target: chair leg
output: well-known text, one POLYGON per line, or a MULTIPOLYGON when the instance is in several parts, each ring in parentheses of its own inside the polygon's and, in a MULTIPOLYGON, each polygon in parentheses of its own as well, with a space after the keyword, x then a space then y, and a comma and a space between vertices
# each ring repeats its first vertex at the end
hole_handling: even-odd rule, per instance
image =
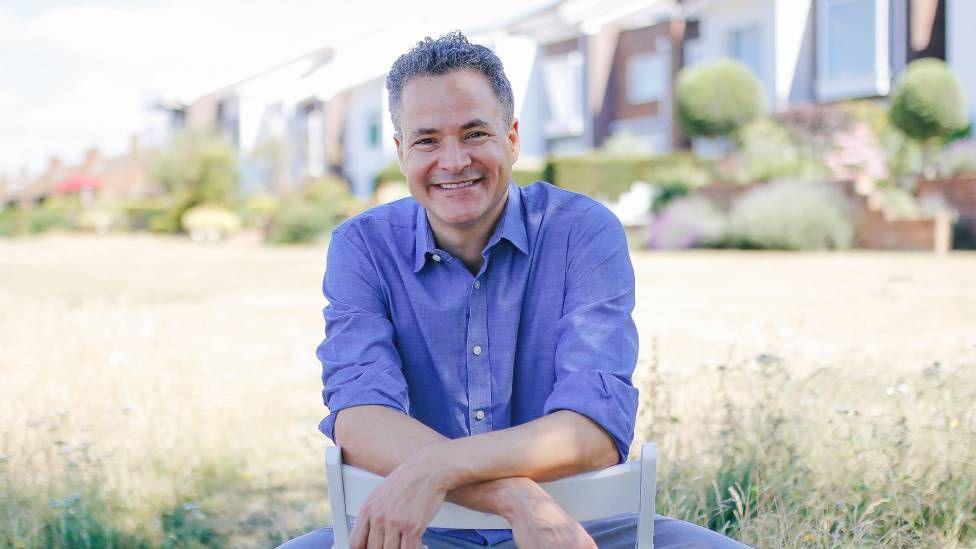
POLYGON ((346 508, 342 477, 342 466, 341 447, 327 447, 326 452, 326 469, 329 495, 333 525, 334 542, 333 549, 349 549, 349 526, 346 508))
POLYGON ((642 444, 641 461, 640 507, 638 517, 637 549, 653 549, 653 538, 656 498, 656 472, 657 458, 656 445, 652 442, 642 444))

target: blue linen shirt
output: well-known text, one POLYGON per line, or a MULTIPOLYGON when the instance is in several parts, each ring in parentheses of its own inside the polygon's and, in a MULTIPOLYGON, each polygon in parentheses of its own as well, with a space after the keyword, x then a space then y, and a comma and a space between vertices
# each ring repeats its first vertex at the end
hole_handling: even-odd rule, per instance
MULTIPOLYGON (((510 181, 506 206, 482 254, 484 261, 476 276, 462 262, 437 246, 424 209, 413 197, 372 208, 342 223, 332 234, 324 280, 326 337, 316 351, 322 365, 323 397, 330 414, 320 422, 320 430, 333 441, 335 418, 342 409, 362 405, 382 405, 409 415, 451 439, 520 425, 558 410, 571 410, 590 418, 610 434, 622 463, 632 442, 638 395, 631 382, 638 352, 638 337, 632 315, 634 304, 634 274, 622 225, 606 207, 587 197, 539 181, 522 189, 510 181)), ((511 530, 450 530, 450 534, 478 543, 496 543, 511 539, 511 530)))

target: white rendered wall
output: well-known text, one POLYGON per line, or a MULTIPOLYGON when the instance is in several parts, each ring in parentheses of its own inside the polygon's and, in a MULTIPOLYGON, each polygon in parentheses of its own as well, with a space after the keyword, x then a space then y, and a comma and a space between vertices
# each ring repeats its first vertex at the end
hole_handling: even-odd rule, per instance
POLYGON ((976 121, 976 3, 972 0, 947 0, 946 13, 947 39, 947 61, 961 82, 968 99, 970 119, 976 121))
POLYGON ((350 180, 354 194, 359 197, 366 198, 373 192, 375 179, 377 173, 397 158, 392 142, 392 122, 388 122, 389 116, 383 78, 379 78, 354 88, 345 119, 343 134, 343 173, 350 180), (369 137, 371 121, 378 114, 381 129, 378 147, 370 146, 369 137))
POLYGON ((810 101, 813 97, 813 68, 814 56, 812 0, 777 0, 775 6, 774 48, 775 52, 775 73, 772 79, 775 83, 774 108, 780 110, 787 108, 791 103, 810 101))
MULTIPOLYGON (((708 62, 729 56, 729 33, 735 30, 748 27, 758 27, 760 31, 761 68, 758 77, 763 86, 768 106, 772 108, 778 105, 777 68, 776 17, 775 0, 728 0, 708 3, 698 14, 700 24, 700 33, 698 51, 701 62, 708 62)), ((789 0, 800 2, 807 2, 810 0, 789 0)))

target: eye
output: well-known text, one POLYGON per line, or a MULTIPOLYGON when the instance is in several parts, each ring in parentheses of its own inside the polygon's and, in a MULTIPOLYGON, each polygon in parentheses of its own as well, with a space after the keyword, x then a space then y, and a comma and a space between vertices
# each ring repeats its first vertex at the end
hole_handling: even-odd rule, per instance
POLYGON ((469 133, 466 137, 469 138, 474 138, 483 137, 488 135, 488 133, 483 131, 474 131, 469 133))
POLYGON ((430 145, 434 144, 434 139, 430 138, 425 138, 415 141, 414 144, 416 146, 421 146, 430 145))

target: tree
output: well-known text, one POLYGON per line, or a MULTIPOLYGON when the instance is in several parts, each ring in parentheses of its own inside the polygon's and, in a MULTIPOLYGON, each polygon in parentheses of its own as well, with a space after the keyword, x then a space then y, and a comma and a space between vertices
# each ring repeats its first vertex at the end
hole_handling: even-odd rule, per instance
POLYGON ((179 229, 179 220, 188 209, 201 204, 229 206, 237 199, 238 179, 236 153, 227 142, 213 134, 189 132, 178 136, 162 150, 152 169, 153 177, 170 193, 172 204, 167 216, 171 220, 173 229, 179 229))

